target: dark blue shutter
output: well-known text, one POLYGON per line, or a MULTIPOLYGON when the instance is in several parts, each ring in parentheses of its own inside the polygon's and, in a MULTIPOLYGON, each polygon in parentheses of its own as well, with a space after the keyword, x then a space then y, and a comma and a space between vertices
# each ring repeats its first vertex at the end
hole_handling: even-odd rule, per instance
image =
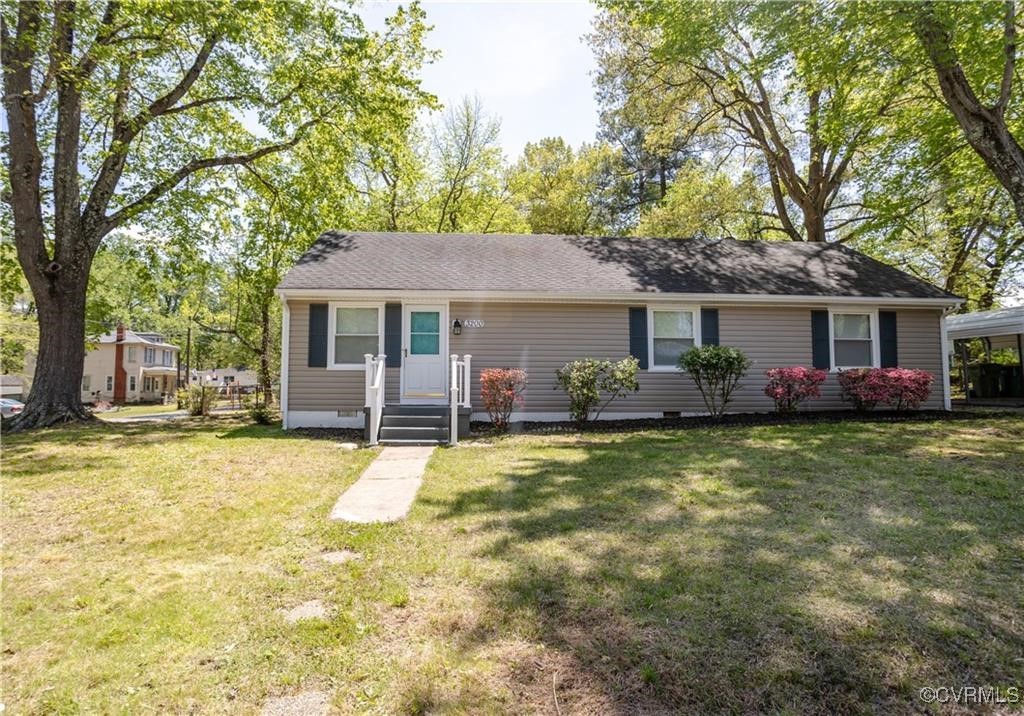
POLYGON ((308 354, 308 367, 326 367, 327 363, 328 317, 328 304, 310 304, 309 309, 308 354))
POLYGON ((648 369, 647 318, 646 307, 630 307, 629 312, 629 343, 630 355, 638 359, 640 369, 648 369))
POLYGON ((385 307, 384 352, 386 356, 385 367, 400 367, 402 355, 402 305, 398 303, 387 303, 385 307))
POLYGON ((719 345, 719 316, 718 309, 710 308, 701 308, 701 341, 703 345, 719 345))
POLYGON ((829 314, 827 310, 812 310, 811 315, 812 343, 812 357, 813 367, 826 370, 830 369, 829 325, 829 314))
POLYGON ((893 311, 879 311, 880 364, 882 368, 891 368, 898 367, 897 340, 897 314, 893 311))

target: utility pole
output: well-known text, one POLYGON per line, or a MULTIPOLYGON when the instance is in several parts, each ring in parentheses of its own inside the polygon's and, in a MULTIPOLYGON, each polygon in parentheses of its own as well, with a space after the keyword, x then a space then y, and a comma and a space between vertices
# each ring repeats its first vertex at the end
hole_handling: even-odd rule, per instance
POLYGON ((191 318, 190 318, 187 330, 186 348, 185 385, 190 387, 191 381, 191 318))

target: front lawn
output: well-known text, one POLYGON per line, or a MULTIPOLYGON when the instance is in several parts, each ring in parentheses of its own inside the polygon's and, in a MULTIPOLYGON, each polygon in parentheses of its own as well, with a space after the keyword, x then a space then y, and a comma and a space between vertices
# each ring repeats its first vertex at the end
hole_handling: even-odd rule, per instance
POLYGON ((343 712, 742 713, 911 713, 929 709, 916 697, 922 686, 1024 687, 1024 418, 997 418, 959 422, 806 425, 511 438, 436 452, 409 520, 395 525, 327 525, 331 504, 375 454, 223 418, 158 425, 102 425, 5 439, 3 459, 4 589, 4 700, 11 711, 241 711, 258 709, 268 697, 319 689, 343 712), (329 616, 288 624, 280 612, 312 599, 323 600, 329 616), (357 552, 358 558, 334 566, 318 558, 326 549, 357 552))
POLYGON ((148 415, 156 415, 166 413, 175 412, 179 410, 176 402, 168 404, 136 404, 126 405, 111 409, 94 413, 96 416, 103 419, 133 417, 148 415))

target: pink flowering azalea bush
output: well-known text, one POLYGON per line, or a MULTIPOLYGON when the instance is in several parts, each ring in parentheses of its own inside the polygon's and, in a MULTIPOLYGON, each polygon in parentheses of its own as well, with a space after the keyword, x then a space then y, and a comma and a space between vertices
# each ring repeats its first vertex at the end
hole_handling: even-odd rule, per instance
POLYGON ((897 410, 909 410, 916 409, 929 397, 934 375, 924 370, 892 368, 865 368, 841 371, 838 376, 842 399, 852 403, 855 409, 860 411, 869 410, 880 404, 893 406, 897 410))
POLYGON ((491 420, 495 427, 501 430, 507 429, 509 418, 514 408, 523 403, 522 394, 527 385, 527 372, 521 369, 511 368, 490 368, 481 370, 480 376, 481 398, 491 420))
POLYGON ((765 371, 768 381, 764 391, 766 395, 774 400, 777 412, 788 413, 795 412, 799 404, 808 398, 815 398, 820 396, 820 388, 826 379, 827 371, 799 366, 774 368, 765 371))
POLYGON ((896 410, 916 410, 928 399, 934 379, 934 375, 928 371, 913 369, 889 368, 884 370, 890 385, 890 394, 888 403, 894 406, 896 410))
POLYGON ((888 401, 890 393, 889 382, 881 369, 864 368, 839 371, 838 378, 842 399, 851 403, 857 411, 864 411, 872 409, 879 403, 884 403, 888 401))

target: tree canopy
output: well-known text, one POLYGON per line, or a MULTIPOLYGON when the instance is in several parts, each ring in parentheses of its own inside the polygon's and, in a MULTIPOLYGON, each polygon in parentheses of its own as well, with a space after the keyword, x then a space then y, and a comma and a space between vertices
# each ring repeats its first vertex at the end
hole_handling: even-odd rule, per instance
POLYGON ((600 124, 594 140, 574 147, 560 137, 539 137, 515 157, 504 156, 500 141, 501 122, 475 97, 443 106, 420 85, 420 69, 436 55, 427 48, 428 19, 418 4, 397 8, 380 31, 369 31, 348 2, 71 1, 6 3, 0 9, 6 128, 0 266, 3 370, 20 370, 25 355, 36 353, 36 382, 20 424, 26 427, 86 416, 78 400, 82 358, 88 339, 123 322, 195 345, 191 361, 255 366, 269 388, 278 369, 280 307, 273 289, 296 258, 327 228, 393 231, 625 234, 847 243, 968 298, 969 308, 992 308, 1005 293, 1024 289, 1024 114, 1017 63, 1020 20, 1013 2, 748 2, 604 0, 587 41, 595 55, 600 124))

